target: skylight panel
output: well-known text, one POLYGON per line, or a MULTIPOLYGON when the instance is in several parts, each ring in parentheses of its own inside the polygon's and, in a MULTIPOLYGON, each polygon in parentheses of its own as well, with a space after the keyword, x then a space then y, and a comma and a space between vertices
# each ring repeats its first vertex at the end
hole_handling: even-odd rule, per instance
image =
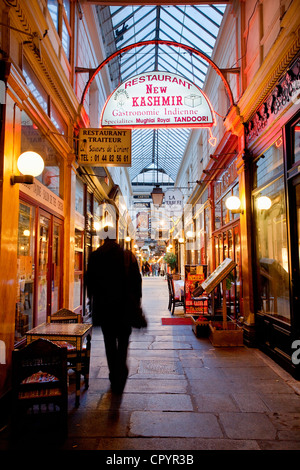
MULTIPOLYGON (((184 44, 201 51, 210 57, 213 51, 222 19, 227 5, 200 4, 196 5, 142 5, 137 5, 96 7, 110 10, 111 14, 112 31, 116 50, 135 43, 157 39, 184 44)), ((135 48, 130 50, 118 57, 120 72, 114 71, 114 81, 122 82, 136 75, 149 71, 158 70, 181 75, 196 84, 199 88, 203 87, 209 64, 197 54, 193 54, 182 48, 159 43, 135 48)), ((190 134, 190 128, 183 128, 175 129, 167 128, 154 131, 153 129, 137 129, 132 131, 132 167, 128 168, 129 174, 131 179, 135 178, 157 158, 158 150, 158 166, 168 173, 170 178, 175 181, 190 134), (152 137, 156 131, 157 140, 152 137)), ((108 49, 108 56, 112 50, 108 49)))

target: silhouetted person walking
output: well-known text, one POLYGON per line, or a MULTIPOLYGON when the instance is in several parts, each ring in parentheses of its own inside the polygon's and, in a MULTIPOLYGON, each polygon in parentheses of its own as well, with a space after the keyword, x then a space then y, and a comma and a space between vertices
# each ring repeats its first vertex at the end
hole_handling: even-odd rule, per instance
POLYGON ((142 295, 141 277, 137 261, 132 252, 128 250, 124 251, 115 240, 107 238, 102 246, 90 254, 86 276, 87 295, 91 301, 92 309, 93 325, 100 325, 103 333, 112 392, 122 393, 128 376, 127 355, 130 334, 132 330, 129 319, 129 315, 133 298, 140 303, 142 295), (133 297, 129 296, 129 291, 133 297))

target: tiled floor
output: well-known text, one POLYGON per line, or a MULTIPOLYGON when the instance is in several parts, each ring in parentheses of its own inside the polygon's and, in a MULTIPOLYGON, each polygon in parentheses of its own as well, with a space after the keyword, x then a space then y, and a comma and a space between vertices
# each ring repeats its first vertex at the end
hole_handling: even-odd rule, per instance
MULTIPOLYGON (((129 376, 123 395, 119 397, 111 394, 101 328, 93 328, 91 359, 90 384, 88 391, 82 391, 80 408, 74 408, 74 395, 70 393, 69 408, 69 435, 60 448, 67 450, 213 450, 258 450, 263 449, 300 450, 300 384, 259 350, 245 347, 233 348, 214 348, 208 338, 197 338, 190 325, 178 326, 162 326, 161 317, 171 317, 167 307, 168 301, 167 284, 164 278, 143 278, 143 305, 147 315, 149 324, 146 331, 134 331, 131 337, 129 353, 129 376)), ((175 315, 183 312, 178 308, 175 315)))

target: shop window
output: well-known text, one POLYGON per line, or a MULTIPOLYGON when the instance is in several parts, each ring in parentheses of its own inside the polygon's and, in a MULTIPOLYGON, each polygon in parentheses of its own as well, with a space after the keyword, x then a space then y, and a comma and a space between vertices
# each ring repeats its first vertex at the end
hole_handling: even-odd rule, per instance
POLYGON ((300 120, 299 120, 294 127, 294 154, 293 152, 294 159, 293 163, 299 162, 300 158, 300 120))
POLYGON ((236 214, 227 209, 226 204, 226 199, 230 196, 238 196, 239 198, 239 185, 237 184, 220 199, 216 202, 215 207, 215 230, 218 230, 223 226, 231 222, 237 218, 239 218, 239 214, 236 214))
POLYGON ((77 177, 76 181, 76 185, 75 202, 75 209, 79 214, 84 215, 84 185, 81 180, 80 181, 77 177))
POLYGON ((212 272, 212 261, 210 256, 211 250, 211 211, 210 207, 206 207, 204 210, 204 236, 205 246, 204 253, 205 259, 203 264, 207 264, 208 268, 208 273, 212 272))
POLYGON ((67 125, 61 115, 58 111, 47 93, 44 89, 33 71, 28 63, 24 57, 23 69, 23 73, 25 77, 27 85, 33 95, 38 102, 41 107, 50 118, 52 122, 60 134, 66 138, 67 138, 67 125))
POLYGON ((74 310, 83 305, 82 304, 83 284, 83 242, 84 238, 83 235, 83 231, 76 229, 75 232, 75 255, 74 278, 74 288, 73 292, 74 296, 73 302, 74 310))
POLYGON ((48 9, 55 27, 58 32, 59 24, 59 4, 58 0, 48 0, 47 5, 48 5, 48 9))
POLYGON ((22 202, 19 208, 18 244, 17 255, 17 292, 16 307, 15 330, 15 341, 16 343, 24 337, 27 330, 33 327, 34 288, 33 290, 35 271, 35 265, 34 261, 35 255, 34 249, 35 245, 35 211, 34 207, 22 202))
POLYGON ((224 197, 222 200, 222 225, 224 225, 230 222, 231 210, 230 212, 226 206, 225 202, 228 197, 231 196, 231 192, 228 192, 224 197))
POLYGON ((61 223, 55 222, 53 223, 52 248, 52 262, 51 285, 51 313, 58 311, 62 302, 62 286, 61 282, 62 276, 62 247, 63 231, 63 227, 61 223))
POLYGON ((31 120, 25 112, 22 112, 21 143, 21 152, 32 150, 40 154, 44 160, 45 164, 45 168, 43 172, 37 179, 59 197, 63 198, 63 162, 58 154, 45 137, 31 120))
POLYGON ((70 4, 70 0, 48 0, 47 4, 49 12, 55 27, 59 36, 61 40, 62 46, 68 60, 70 62, 70 51, 72 31, 71 29, 70 22, 71 11, 70 4))
POLYGON ((87 211, 91 214, 93 214, 93 194, 89 192, 87 192, 87 211))
POLYGON ((221 201, 218 201, 215 205, 215 230, 221 229, 220 228, 222 224, 222 216, 221 201))
POLYGON ((279 177, 272 183, 254 194, 254 202, 256 222, 256 239, 257 261, 258 305, 258 311, 271 315, 290 324, 289 274, 287 233, 284 182, 283 177, 279 177), (268 209, 260 209, 259 201, 262 196, 268 197, 271 204, 268 209))
POLYGON ((63 119, 61 115, 58 111, 54 105, 52 101, 50 101, 50 118, 52 122, 55 126, 61 135, 67 137, 67 125, 63 119))
POLYGON ((23 73, 26 80, 26 83, 30 91, 35 98, 38 102, 42 109, 49 115, 49 104, 48 95, 37 78, 35 74, 32 70, 25 58, 23 60, 23 73))
POLYGON ((263 185, 267 182, 274 178, 283 171, 283 150, 282 139, 279 138, 274 144, 263 153, 256 163, 256 170, 254 176, 254 188, 259 187, 263 185))

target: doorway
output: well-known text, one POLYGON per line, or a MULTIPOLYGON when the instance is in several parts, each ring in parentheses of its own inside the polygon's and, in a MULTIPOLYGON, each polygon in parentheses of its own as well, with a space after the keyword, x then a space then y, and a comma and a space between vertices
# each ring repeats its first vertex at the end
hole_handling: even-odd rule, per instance
MULTIPOLYGON (((240 307, 241 291, 241 274, 240 239, 240 227, 239 223, 235 223, 235 224, 214 234, 214 239, 215 259, 216 267, 222 263, 226 258, 230 258, 236 262, 236 266, 228 278, 230 283, 230 287, 227 292, 226 299, 228 315, 233 319, 237 319, 239 316, 241 311, 240 307)), ((221 286, 219 286, 218 299, 221 302, 222 295, 221 286)))
POLYGON ((63 224, 61 220, 43 210, 39 210, 38 225, 38 232, 37 267, 37 298, 36 321, 37 325, 44 322, 49 319, 50 315, 62 307, 62 271, 63 261, 62 257, 63 229, 63 224))

